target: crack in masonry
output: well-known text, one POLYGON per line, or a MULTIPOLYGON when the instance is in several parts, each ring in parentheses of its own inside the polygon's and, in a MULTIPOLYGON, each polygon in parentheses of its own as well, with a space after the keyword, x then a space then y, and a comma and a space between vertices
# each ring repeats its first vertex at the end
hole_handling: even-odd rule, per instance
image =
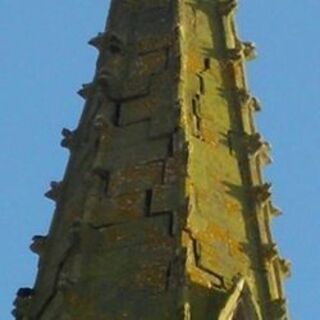
POLYGON ((196 238, 194 238, 194 237, 191 230, 187 228, 184 228, 184 230, 188 235, 192 243, 192 251, 195 264, 195 266, 203 272, 208 274, 216 279, 220 282, 220 286, 214 284, 212 285, 220 289, 227 290, 227 287, 225 283, 224 277, 213 271, 201 265, 200 260, 201 253, 198 251, 200 251, 198 242, 196 238))

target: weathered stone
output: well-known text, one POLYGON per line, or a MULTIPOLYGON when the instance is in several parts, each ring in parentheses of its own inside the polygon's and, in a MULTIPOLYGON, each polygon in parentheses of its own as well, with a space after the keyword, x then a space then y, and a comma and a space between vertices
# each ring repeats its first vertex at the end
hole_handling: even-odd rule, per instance
POLYGON ((143 165, 129 166, 122 169, 118 169, 111 175, 109 188, 108 195, 112 197, 116 196, 120 194, 126 194, 132 192, 136 192, 140 191, 151 190, 153 186, 162 182, 163 170, 164 165, 162 161, 147 163, 143 165))
POLYGON ((24 290, 17 295, 15 315, 17 319, 66 320, 105 319, 177 320, 234 319, 280 319, 284 314, 282 278, 289 273, 288 263, 279 258, 269 230, 269 216, 275 213, 271 200, 270 185, 262 180, 261 166, 270 161, 269 148, 255 128, 252 114, 260 109, 258 101, 250 95, 245 79, 242 62, 255 56, 254 44, 240 42, 234 24, 235 0, 214 1, 132 0, 112 0, 110 10, 110 16, 105 30, 89 42, 99 50, 95 78, 78 92, 86 100, 84 111, 76 131, 64 129, 62 145, 73 151, 62 183, 53 182, 47 196, 58 202, 48 237, 36 236, 30 248, 40 255, 38 274, 34 289, 24 290))
POLYGON ((129 165, 143 164, 149 162, 163 160, 167 157, 170 140, 168 137, 164 137, 153 140, 149 140, 149 143, 143 142, 139 143, 135 145, 127 146, 126 148, 113 150, 113 153, 108 157, 106 157, 103 167, 111 169, 128 166, 129 165))
POLYGON ((147 120, 151 118, 152 111, 158 102, 155 98, 148 96, 147 97, 138 99, 131 100, 124 102, 120 105, 120 113, 119 126, 125 126, 134 123, 147 120))
POLYGON ((96 206, 93 206, 88 214, 87 222, 94 226, 105 226, 120 223, 129 222, 129 221, 143 218, 145 215, 145 193, 139 192, 141 193, 130 193, 126 194, 116 197, 103 199, 97 202, 96 206))
POLYGON ((179 191, 179 190, 175 184, 171 184, 173 185, 155 185, 152 192, 151 210, 151 214, 164 212, 173 211, 177 210, 179 207, 183 202, 183 198, 180 197, 182 196, 179 191))
POLYGON ((18 320, 21 320, 30 319, 30 313, 32 305, 32 302, 34 294, 34 290, 29 288, 20 288, 17 293, 17 296, 14 302, 15 309, 12 311, 12 315, 18 320))

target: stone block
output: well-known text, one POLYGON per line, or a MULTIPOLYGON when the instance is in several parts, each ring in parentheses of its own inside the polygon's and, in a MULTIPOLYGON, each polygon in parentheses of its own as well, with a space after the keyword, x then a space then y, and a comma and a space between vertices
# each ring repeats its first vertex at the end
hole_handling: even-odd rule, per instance
POLYGON ((174 104, 170 105, 157 105, 153 112, 151 120, 150 135, 152 137, 158 137, 173 133, 178 126, 179 120, 178 115, 179 117, 179 111, 174 104))
POLYGON ((114 196, 130 192, 134 192, 147 190, 152 189, 154 185, 162 183, 162 179, 164 163, 161 161, 153 162, 141 165, 131 166, 126 167, 115 171, 111 174, 108 195, 110 196, 114 196))
POLYGON ((167 52, 165 49, 161 49, 161 50, 144 54, 139 56, 136 63, 138 64, 137 72, 138 70, 138 76, 142 77, 149 76, 150 74, 154 75, 165 69, 167 60, 167 52))
POLYGON ((112 151, 109 156, 105 160, 103 166, 105 170, 118 168, 123 167, 130 165, 144 164, 149 162, 163 160, 167 157, 168 153, 168 149, 170 144, 170 137, 163 137, 161 138, 148 141, 148 143, 144 142, 129 146, 125 148, 117 149, 112 151))
POLYGON ((184 190, 180 190, 179 185, 175 184, 169 185, 158 185, 154 187, 152 193, 151 210, 151 214, 164 212, 173 211, 177 210, 183 202, 183 194, 184 190))
POLYGON ((82 244, 84 267, 85 267, 83 276, 91 278, 100 277, 104 277, 116 289, 123 287, 131 287, 131 283, 135 277, 139 274, 141 268, 145 268, 147 264, 157 263, 162 262, 168 265, 174 254, 175 242, 170 233, 170 217, 165 214, 160 216, 152 217, 111 226, 103 228, 94 228, 84 225, 80 236, 80 243, 82 244))
POLYGON ((138 40, 138 47, 137 49, 140 54, 143 53, 156 51, 170 46, 173 42, 173 38, 172 33, 168 33, 164 35, 155 35, 155 34, 148 36, 146 36, 138 40))
POLYGON ((125 127, 117 127, 113 129, 112 138, 110 149, 110 151, 115 149, 118 150, 124 148, 130 147, 138 144, 142 142, 146 143, 149 136, 150 124, 148 121, 142 121, 144 122, 135 123, 125 127))
POLYGON ((144 191, 139 193, 130 193, 115 197, 102 199, 95 207, 91 208, 90 213, 89 211, 87 222, 96 227, 106 226, 121 223, 130 222, 130 221, 143 218, 145 214, 145 195, 144 191))
POLYGON ((133 123, 139 122, 145 120, 150 119, 152 111, 156 104, 159 103, 154 97, 148 96, 146 97, 127 101, 122 103, 120 107, 120 111, 119 126, 126 126, 133 123))

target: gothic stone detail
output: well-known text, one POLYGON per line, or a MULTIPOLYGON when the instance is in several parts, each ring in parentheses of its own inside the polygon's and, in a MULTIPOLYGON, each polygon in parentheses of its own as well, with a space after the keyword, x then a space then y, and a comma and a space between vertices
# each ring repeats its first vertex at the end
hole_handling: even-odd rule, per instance
POLYGON ((61 145, 72 151, 65 176, 61 183, 53 182, 46 196, 56 202, 55 214, 48 236, 34 236, 31 250, 40 256, 38 275, 33 289, 24 289, 18 292, 14 314, 17 319, 57 320, 92 319, 191 320, 220 319, 225 310, 233 312, 235 319, 247 316, 251 319, 282 319, 286 314, 277 273, 283 276, 289 273, 288 264, 279 258, 268 232, 268 226, 261 228, 262 210, 272 215, 270 185, 256 178, 262 164, 268 162, 268 146, 254 128, 252 115, 261 108, 258 101, 250 95, 244 82, 243 63, 256 55, 252 43, 239 42, 232 17, 238 1, 230 0, 209 2, 197 0, 184 1, 168 0, 112 0, 107 28, 88 43, 97 48, 99 55, 93 80, 78 92, 85 100, 85 109, 76 130, 63 129, 61 145), (241 279, 235 287, 235 279, 241 279))

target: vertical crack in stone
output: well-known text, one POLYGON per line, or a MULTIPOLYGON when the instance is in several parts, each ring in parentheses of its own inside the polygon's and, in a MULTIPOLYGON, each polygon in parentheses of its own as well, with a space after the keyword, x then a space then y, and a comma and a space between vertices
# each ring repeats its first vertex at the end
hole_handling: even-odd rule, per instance
POLYGON ((145 216, 147 216, 147 217, 151 215, 151 209, 153 194, 153 190, 149 189, 151 190, 147 190, 145 194, 146 194, 145 199, 145 216))

